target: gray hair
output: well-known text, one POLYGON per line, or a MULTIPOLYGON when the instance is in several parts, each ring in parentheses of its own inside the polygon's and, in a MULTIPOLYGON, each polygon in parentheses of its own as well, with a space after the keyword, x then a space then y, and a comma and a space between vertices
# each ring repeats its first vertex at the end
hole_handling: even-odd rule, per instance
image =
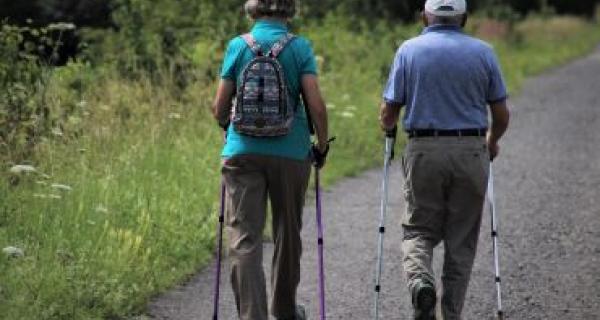
POLYGON ((245 11, 248 16, 253 19, 257 19, 263 17, 285 18, 286 19, 294 17, 296 13, 296 9, 295 0, 247 0, 244 6, 245 11))

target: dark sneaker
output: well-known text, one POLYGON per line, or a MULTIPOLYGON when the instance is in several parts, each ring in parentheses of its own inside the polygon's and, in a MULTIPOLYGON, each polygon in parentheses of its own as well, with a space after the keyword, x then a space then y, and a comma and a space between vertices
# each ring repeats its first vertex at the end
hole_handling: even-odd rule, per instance
POLYGON ((294 317, 290 318, 278 318, 278 320, 306 320, 306 315, 305 308, 302 306, 298 306, 300 305, 296 306, 296 313, 294 317))
POLYGON ((436 293, 435 288, 429 281, 423 280, 418 281, 413 290, 413 306, 415 310, 414 320, 435 320, 436 293))

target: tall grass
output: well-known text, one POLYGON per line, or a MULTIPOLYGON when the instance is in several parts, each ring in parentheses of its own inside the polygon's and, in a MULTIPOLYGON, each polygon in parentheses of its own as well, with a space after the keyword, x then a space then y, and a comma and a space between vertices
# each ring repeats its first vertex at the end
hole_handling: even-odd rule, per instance
MULTIPOLYGON (((221 135, 208 110, 214 87, 213 81, 199 80, 184 90, 176 91, 166 80, 159 87, 154 80, 143 77, 125 79, 112 69, 73 64, 53 72, 47 94, 49 103, 58 108, 67 105, 80 111, 66 120, 78 130, 59 132, 40 141, 26 163, 34 166, 37 172, 7 173, 15 163, 3 162, 0 187, 0 247, 14 246, 24 251, 24 256, 0 254, 0 319, 118 319, 142 312, 148 298, 182 280, 207 263, 212 256, 217 206, 221 135), (90 85, 76 94, 70 88, 74 80, 88 79, 90 85)), ((381 142, 377 119, 381 89, 396 48, 402 41, 419 33, 419 26, 359 26, 334 16, 299 30, 312 40, 318 55, 323 90, 328 102, 332 134, 338 136, 324 174, 328 185, 344 176, 355 174, 380 162, 381 142)), ((509 41, 498 39, 493 40, 512 91, 518 88, 525 77, 587 52, 600 41, 600 28, 574 18, 528 20, 515 26, 519 36, 509 41)))

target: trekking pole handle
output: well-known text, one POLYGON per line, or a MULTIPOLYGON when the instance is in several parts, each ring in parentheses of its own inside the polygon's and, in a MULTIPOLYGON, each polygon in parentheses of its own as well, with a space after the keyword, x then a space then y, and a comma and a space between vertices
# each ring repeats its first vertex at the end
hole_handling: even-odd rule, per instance
POLYGON ((386 139, 390 139, 391 141, 391 145, 390 156, 389 160, 393 160, 395 157, 395 152, 394 148, 395 142, 397 135, 398 129, 397 125, 392 128, 393 129, 386 130, 386 139))
POLYGON ((397 135, 398 127, 396 126, 395 125, 392 129, 386 130, 386 137, 390 138, 395 139, 397 135))

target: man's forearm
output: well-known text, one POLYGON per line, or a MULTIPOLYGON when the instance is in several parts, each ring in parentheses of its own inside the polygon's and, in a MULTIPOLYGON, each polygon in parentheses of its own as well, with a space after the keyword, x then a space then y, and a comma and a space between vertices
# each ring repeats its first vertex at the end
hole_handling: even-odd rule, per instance
POLYGON ((508 109, 506 101, 495 103, 490 106, 491 110, 492 119, 491 128, 488 139, 490 143, 497 144, 507 130, 509 125, 510 119, 510 113, 508 109))
POLYGON ((384 101, 381 105, 380 110, 380 118, 381 126, 384 130, 388 131, 394 128, 397 124, 399 120, 400 112, 402 106, 397 104, 391 104, 384 101))

